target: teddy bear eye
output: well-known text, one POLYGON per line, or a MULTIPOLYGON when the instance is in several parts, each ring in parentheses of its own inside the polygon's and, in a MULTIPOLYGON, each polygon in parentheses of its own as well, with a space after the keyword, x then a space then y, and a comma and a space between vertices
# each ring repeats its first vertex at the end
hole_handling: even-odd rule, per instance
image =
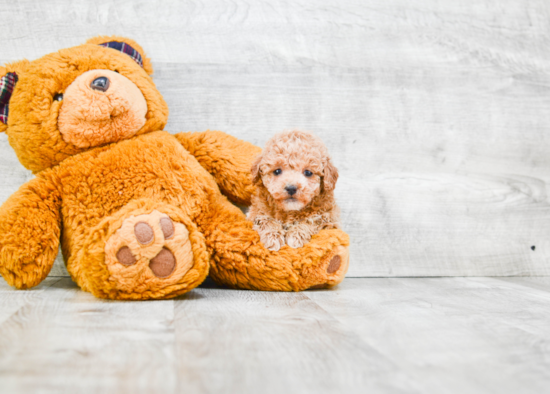
POLYGON ((53 99, 56 101, 62 101, 63 99, 63 95, 62 93, 58 93, 54 95, 53 99))
POLYGON ((273 171, 273 174, 277 176, 281 174, 282 172, 282 170, 281 169, 277 169, 273 171))
POLYGON ((311 171, 307 170, 306 171, 305 169, 304 174, 306 177, 311 177, 313 174, 311 171))

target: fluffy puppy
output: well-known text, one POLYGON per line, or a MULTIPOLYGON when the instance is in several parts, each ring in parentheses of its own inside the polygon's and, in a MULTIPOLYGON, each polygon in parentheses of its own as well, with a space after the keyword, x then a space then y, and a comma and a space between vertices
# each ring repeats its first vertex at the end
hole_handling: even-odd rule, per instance
POLYGON ((277 134, 268 142, 265 148, 252 165, 251 173, 256 189, 247 218, 254 223, 253 227, 259 234, 262 242, 267 249, 276 251, 286 244, 293 248, 301 247, 310 240, 312 236, 325 228, 339 228, 339 210, 335 202, 333 193, 338 177, 338 173, 330 158, 326 147, 319 138, 310 133, 301 131, 291 131, 277 134))

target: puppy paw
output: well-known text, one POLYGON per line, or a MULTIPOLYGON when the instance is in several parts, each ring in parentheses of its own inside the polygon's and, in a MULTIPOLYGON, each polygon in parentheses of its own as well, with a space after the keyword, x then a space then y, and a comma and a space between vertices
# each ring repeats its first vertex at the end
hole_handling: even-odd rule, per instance
POLYGON ((280 231, 273 231, 271 232, 265 232, 260 235, 260 239, 264 246, 269 250, 274 251, 278 251, 281 247, 285 245, 285 239, 283 233, 280 231))
POLYGON ((265 248, 272 251, 277 251, 285 245, 284 232, 282 225, 282 223, 270 217, 264 216, 257 216, 254 220, 253 228, 259 235, 261 241, 265 248))
POLYGON ((289 229, 286 234, 285 240, 287 245, 293 248, 300 248, 304 246, 308 242, 311 240, 311 233, 308 228, 302 227, 304 226, 294 226, 289 229))

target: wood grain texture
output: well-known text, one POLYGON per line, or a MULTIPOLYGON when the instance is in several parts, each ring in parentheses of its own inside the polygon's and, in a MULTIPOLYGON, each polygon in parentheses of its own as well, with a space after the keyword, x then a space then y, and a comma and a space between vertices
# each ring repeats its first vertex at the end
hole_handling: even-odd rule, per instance
POLYGON ((490 278, 372 279, 349 279, 335 291, 307 293, 309 298, 385 356, 394 362, 418 383, 421 393, 545 393, 550 385, 550 360, 548 351, 550 343, 550 315, 547 310, 550 305, 550 288, 543 289, 523 285, 523 278, 503 280, 490 278))
POLYGON ((550 385, 550 278, 349 278, 335 289, 292 293, 276 293, 227 290, 208 284, 174 300, 139 302, 103 301, 81 291, 67 278, 49 278, 32 291, 13 290, 0 278, 0 391, 12 394, 41 393, 256 393, 427 393, 458 394, 467 393, 536 394, 545 393, 550 385))
POLYGON ((280 393, 290 390, 297 393, 353 393, 357 392, 416 393, 416 383, 373 347, 364 343, 353 331, 336 320, 308 298, 307 294, 234 291, 223 289, 198 289, 176 305, 175 315, 179 386, 179 392, 214 393, 280 393), (205 370, 210 375, 211 379, 204 379, 205 370))
POLYGON ((142 393, 165 392, 174 392, 177 377, 173 368, 175 357, 173 321, 173 301, 159 301, 131 303, 102 301, 87 293, 83 293, 69 278, 47 278, 40 286, 47 286, 47 291, 21 291, 7 290, 4 280, 0 292, 1 305, 9 298, 21 298, 20 307, 0 324, 0 386, 5 393, 73 393, 77 392, 96 393, 142 393))
MULTIPOLYGON (((146 1, 127 2, 54 0, 47 2, 2 2, 2 39, 0 63, 39 56, 80 43, 97 34, 121 34, 137 39, 154 62, 155 81, 170 107, 169 131, 219 129, 262 146, 274 132, 295 128, 315 131, 327 144, 341 173, 335 194, 342 209, 343 227, 350 233, 352 244, 349 276, 403 276, 550 275, 550 154, 550 57, 548 33, 550 29, 550 3, 544 0, 472 0, 459 2, 390 0, 318 0, 234 2, 146 1)), ((4 136, 0 136, 0 203, 31 177, 18 163, 4 136)), ((52 273, 66 275, 58 261, 52 273)))

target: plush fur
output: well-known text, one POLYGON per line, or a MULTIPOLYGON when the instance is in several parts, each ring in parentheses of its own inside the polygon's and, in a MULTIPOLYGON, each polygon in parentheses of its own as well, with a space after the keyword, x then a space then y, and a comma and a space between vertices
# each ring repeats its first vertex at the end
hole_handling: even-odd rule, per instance
POLYGON ((264 150, 256 159, 251 168, 252 179, 257 189, 252 198, 252 204, 248 213, 248 219, 254 223, 253 227, 259 234, 263 244, 270 250, 277 251, 285 244, 293 248, 300 248, 310 241, 311 237, 323 229, 332 229, 339 228, 339 211, 334 198, 334 190, 338 177, 338 173, 330 158, 326 147, 319 138, 310 133, 302 131, 291 131, 277 134, 268 142, 264 150))
POLYGON ((92 70, 84 73, 75 79, 66 90, 63 96, 63 105, 60 109, 58 121, 58 128, 64 140, 80 148, 88 148, 132 137, 143 127, 146 121, 147 105, 145 98, 135 84, 119 73, 108 70, 92 70), (107 91, 94 90, 90 87, 94 80, 108 76, 109 86, 107 91))
POLYGON ((8 283, 20 289, 34 287, 45 278, 52 267, 60 242, 68 271, 79 286, 99 297, 115 299, 153 299, 174 297, 198 286, 209 273, 218 284, 245 289, 296 291, 318 286, 334 285, 343 279, 348 265, 348 236, 339 229, 323 230, 301 249, 284 247, 278 253, 267 250, 240 210, 227 200, 249 205, 254 187, 249 177, 250 165, 261 149, 219 131, 171 134, 163 131, 169 110, 150 76, 152 69, 150 61, 137 43, 122 37, 96 37, 83 45, 63 50, 34 61, 15 62, 0 68, 0 78, 8 72, 16 72, 19 78, 10 100, 8 123, 0 125, 22 164, 37 176, 24 185, 0 207, 0 272, 8 283), (139 52, 143 59, 143 68, 125 53, 98 45, 110 41, 126 42, 139 52), (89 90, 90 79, 107 76, 112 84, 105 93, 89 90))

